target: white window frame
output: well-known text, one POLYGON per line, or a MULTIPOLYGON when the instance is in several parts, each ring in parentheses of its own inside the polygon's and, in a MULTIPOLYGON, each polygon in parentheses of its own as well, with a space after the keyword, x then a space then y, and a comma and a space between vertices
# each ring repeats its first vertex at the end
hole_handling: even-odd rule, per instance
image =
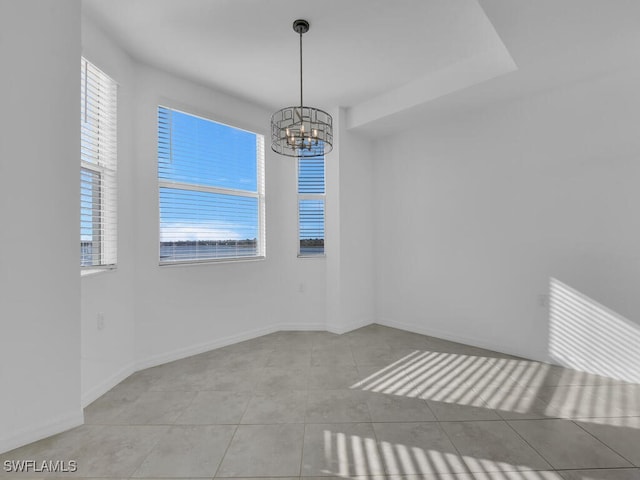
POLYGON ((98 220, 92 223, 93 230, 91 243, 93 249, 95 244, 99 251, 93 255, 95 261, 90 264, 82 264, 82 244, 87 242, 81 239, 81 274, 96 270, 114 269, 117 265, 117 87, 117 82, 84 57, 81 57, 81 138, 80 173, 86 171, 97 176, 96 185, 99 191, 93 192, 92 213, 98 220), (91 128, 87 118, 88 115, 97 115, 98 130, 91 128), (94 93, 89 94, 90 87, 94 93))
MULTIPOLYGON (((158 173, 158 213, 159 217, 158 230, 158 254, 160 266, 171 266, 249 261, 262 260, 266 259, 266 232, 265 221, 266 217, 265 206, 265 160, 264 135, 256 132, 215 120, 209 117, 169 106, 165 104, 159 104, 157 110, 163 108, 195 117, 214 123, 256 135, 256 188, 257 192, 253 192, 199 184, 174 181, 160 178, 158 173), (208 193, 239 196, 258 199, 258 235, 256 249, 256 255, 248 256, 226 257, 199 259, 187 259, 179 261, 162 261, 160 257, 161 237, 162 239, 160 212, 160 192, 162 188, 166 188, 208 193)), ((155 163, 159 169, 159 156, 155 163)), ((156 125, 156 133, 160 126, 156 125)), ((159 137, 155 142, 159 143, 159 137)))

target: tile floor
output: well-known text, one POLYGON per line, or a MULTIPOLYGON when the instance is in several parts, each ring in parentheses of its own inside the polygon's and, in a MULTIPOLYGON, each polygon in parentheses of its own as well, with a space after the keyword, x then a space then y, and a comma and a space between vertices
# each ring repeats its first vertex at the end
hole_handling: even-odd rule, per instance
POLYGON ((85 409, 86 425, 1 455, 0 466, 7 460, 77 460, 78 472, 71 474, 0 473, 0 477, 29 479, 60 475, 72 478, 267 478, 296 479, 300 477, 435 480, 640 480, 640 386, 573 371, 376 325, 372 325, 341 336, 322 332, 284 332, 276 333, 135 373, 85 409))

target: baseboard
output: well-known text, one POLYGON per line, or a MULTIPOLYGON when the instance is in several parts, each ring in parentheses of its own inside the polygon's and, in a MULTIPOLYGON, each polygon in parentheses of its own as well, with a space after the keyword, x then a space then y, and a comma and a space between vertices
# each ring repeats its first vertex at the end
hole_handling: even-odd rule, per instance
POLYGON ((191 346, 174 350, 170 352, 150 356, 146 358, 140 359, 135 363, 135 370, 137 371, 156 366, 166 363, 202 353, 212 350, 272 333, 281 330, 280 326, 276 324, 242 333, 221 338, 191 346))
POLYGON ((277 325, 276 331, 326 331, 326 325, 323 323, 301 324, 291 323, 282 323, 277 325))
POLYGON ((515 356, 525 358, 530 360, 548 363, 553 363, 545 356, 532 355, 521 351, 517 351, 511 347, 488 341, 480 340, 474 337, 467 337, 450 332, 418 325, 406 323, 385 319, 378 319, 375 323, 386 326, 424 335, 431 336, 441 339, 454 342, 515 356))
POLYGON ((81 409, 79 412, 63 415, 42 425, 36 427, 26 428, 6 438, 0 438, 0 454, 22 446, 65 431, 84 424, 84 417, 81 409))
POLYGON ((336 325, 328 324, 324 325, 323 329, 331 333, 342 334, 370 325, 375 322, 368 320, 359 320, 361 321, 356 321, 345 324, 336 325))
POLYGON ((329 325, 322 323, 279 323, 242 333, 221 338, 184 348, 174 350, 166 353, 155 355, 136 361, 134 371, 138 371, 212 350, 280 331, 328 331, 332 333, 341 334, 366 326, 372 323, 371 321, 360 321, 338 326, 329 325))
POLYGON ((111 376, 104 380, 98 385, 83 393, 81 400, 81 403, 83 408, 87 406, 97 399, 116 385, 135 372, 134 364, 130 363, 111 376))

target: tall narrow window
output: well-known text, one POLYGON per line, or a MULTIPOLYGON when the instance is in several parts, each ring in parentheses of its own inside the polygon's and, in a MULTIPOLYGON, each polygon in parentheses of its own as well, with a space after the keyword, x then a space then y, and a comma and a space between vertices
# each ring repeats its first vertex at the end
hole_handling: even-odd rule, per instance
POLYGON ((261 135, 161 106, 158 110, 158 163, 160 231, 160 264, 190 263, 219 260, 233 260, 265 257, 264 200, 264 139, 261 135))
POLYGON ((324 157, 317 157, 313 158, 298 158, 298 221, 299 243, 298 256, 303 257, 324 255, 325 195, 325 164, 324 157))
POLYGON ((80 209, 80 267, 114 267, 117 260, 117 188, 116 184, 117 142, 116 134, 117 84, 103 72, 84 58, 81 58, 81 122, 80 209))

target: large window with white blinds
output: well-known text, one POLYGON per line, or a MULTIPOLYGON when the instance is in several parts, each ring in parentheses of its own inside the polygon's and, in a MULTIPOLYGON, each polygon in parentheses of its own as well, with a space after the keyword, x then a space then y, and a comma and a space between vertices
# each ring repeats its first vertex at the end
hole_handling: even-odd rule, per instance
POLYGON ((298 233, 299 241, 298 256, 303 257, 320 256, 324 255, 325 205, 325 162, 324 157, 307 158, 301 157, 298 161, 298 233))
POLYGON ((80 267, 115 267, 117 259, 117 184, 116 172, 117 158, 116 118, 117 106, 117 83, 83 57, 81 63, 81 115, 80 216, 80 267))
POLYGON ((260 258, 265 256, 264 200, 264 136, 165 107, 159 106, 158 111, 158 160, 160 239, 160 264, 172 264, 260 258))

